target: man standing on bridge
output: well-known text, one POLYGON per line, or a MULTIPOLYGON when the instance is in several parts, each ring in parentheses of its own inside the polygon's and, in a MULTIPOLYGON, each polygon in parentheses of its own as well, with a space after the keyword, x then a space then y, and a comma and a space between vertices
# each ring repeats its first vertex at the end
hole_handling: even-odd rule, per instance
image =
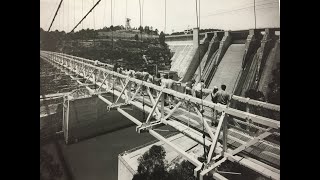
MULTIPOLYGON (((217 96, 216 95, 218 91, 218 87, 214 86, 212 93, 211 94, 210 93, 212 102, 216 104, 217 102, 217 96)), ((213 113, 213 118, 211 122, 212 127, 214 124, 215 119, 216 121, 216 114, 217 116, 216 112, 217 113, 215 109, 214 108, 212 109, 213 113)))
MULTIPOLYGON (((161 80, 161 86, 169 89, 172 89, 173 81, 173 80, 168 78, 168 74, 165 74, 163 78, 161 80)), ((172 95, 167 95, 165 92, 164 97, 165 101, 167 98, 168 97, 169 104, 169 108, 171 109, 173 108, 172 101, 172 95)), ((168 105, 168 103, 165 102, 165 106, 168 105)))
POLYGON ((94 63, 95 66, 98 66, 99 63, 98 60, 95 60, 94 63))
POLYGON ((195 91, 196 97, 202 99, 202 93, 203 95, 202 89, 206 88, 205 87, 204 81, 202 78, 201 80, 195 87, 195 91))
POLYGON ((225 91, 226 89, 226 85, 222 84, 221 86, 221 90, 220 90, 216 93, 217 99, 217 103, 221 104, 226 106, 229 102, 230 100, 230 95, 225 91))
POLYGON ((113 66, 113 71, 117 72, 118 67, 119 67, 118 63, 115 63, 114 68, 113 66))
MULTIPOLYGON (((212 99, 216 99, 217 103, 223 106, 223 107, 227 107, 228 104, 230 100, 230 95, 225 91, 226 89, 226 85, 222 84, 221 86, 221 90, 220 90, 212 96, 212 99)), ((215 113, 217 113, 216 110, 215 113)))

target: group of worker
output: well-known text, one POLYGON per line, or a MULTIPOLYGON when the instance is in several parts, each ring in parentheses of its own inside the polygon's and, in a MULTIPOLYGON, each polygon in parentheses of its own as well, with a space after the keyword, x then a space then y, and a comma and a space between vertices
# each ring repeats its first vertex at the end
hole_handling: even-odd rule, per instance
MULTIPOLYGON (((155 75, 148 73, 145 67, 142 72, 138 71, 130 70, 126 67, 125 69, 116 63, 114 66, 113 71, 134 78, 163 87, 170 89, 172 89, 173 85, 175 81, 165 73, 162 77, 159 73, 155 75)), ((220 89, 216 86, 213 87, 210 94, 212 102, 226 107, 231 99, 230 94, 226 92, 226 85, 222 84, 220 89)), ((205 84, 203 78, 196 84, 196 80, 192 80, 186 83, 185 93, 194 96, 198 98, 203 99, 203 89, 205 89, 205 84)), ((173 95, 164 94, 166 101, 165 106, 169 105, 169 108, 172 109, 173 107, 173 103, 175 99, 173 95)), ((146 87, 142 85, 141 95, 146 95, 146 87)), ((213 119, 217 119, 218 113, 213 108, 213 119)), ((150 92, 157 97, 158 93, 150 88, 150 92)), ((137 84, 133 83, 131 89, 134 90, 137 88, 137 84)), ((211 125, 214 125, 214 121, 212 121, 211 125)))
MULTIPOLYGON (((214 86, 210 94, 212 103, 218 104, 225 107, 227 106, 231 98, 229 93, 226 92, 226 85, 223 84, 222 83, 220 91, 219 88, 216 86, 214 86)), ((201 81, 196 84, 195 82, 197 82, 194 79, 186 83, 186 94, 192 95, 198 98, 203 99, 203 89, 205 89, 205 84, 203 79, 199 80, 201 81)), ((214 124, 214 120, 216 120, 218 115, 222 114, 220 113, 219 113, 214 109, 212 110, 213 114, 212 113, 213 119, 211 123, 213 127, 214 124)))

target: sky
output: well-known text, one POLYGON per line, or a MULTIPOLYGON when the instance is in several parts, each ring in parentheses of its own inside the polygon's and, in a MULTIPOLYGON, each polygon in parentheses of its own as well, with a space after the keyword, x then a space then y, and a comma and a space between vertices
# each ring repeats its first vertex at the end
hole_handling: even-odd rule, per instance
MULTIPOLYGON (((197 26, 196 9, 196 0, 140 0, 143 7, 142 26, 151 26, 155 29, 169 33, 182 31, 188 28, 193 28, 197 26)), ((227 30, 238 30, 251 29, 255 27, 254 8, 254 0, 200 0, 200 29, 213 28, 227 30)), ((131 27, 139 27, 140 23, 139 8, 139 0, 105 0, 101 0, 92 13, 90 13, 87 17, 74 31, 78 31, 83 28, 98 29, 112 25, 111 10, 113 15, 113 25, 125 25, 125 20, 126 16, 131 19, 131 27), (111 1, 113 6, 111 9, 111 1)), ((70 32, 73 28, 93 6, 99 0, 63 0, 63 3, 53 24, 50 30, 56 30, 70 32)), ((256 28, 280 27, 279 0, 255 0, 256 18, 256 28)), ((60 0, 40 0, 40 27, 47 31, 49 27, 60 0)))

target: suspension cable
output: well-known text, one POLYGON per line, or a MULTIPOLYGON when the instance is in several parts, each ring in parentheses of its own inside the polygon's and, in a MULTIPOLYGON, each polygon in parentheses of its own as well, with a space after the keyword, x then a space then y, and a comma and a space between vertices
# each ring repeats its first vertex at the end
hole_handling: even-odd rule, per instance
POLYGON ((144 76, 141 77, 143 77, 142 81, 142 85, 141 83, 142 87, 142 91, 143 105, 143 123, 145 120, 145 112, 144 105, 145 107, 144 94, 144 88, 143 84, 144 80, 144 76))
MULTIPOLYGON (((47 30, 48 29, 49 29, 50 24, 52 20, 50 19, 54 19, 53 18, 55 14, 55 11, 53 11, 49 18, 49 20, 46 24, 46 26, 48 26, 47 30)), ((57 8, 58 6, 60 2, 61 1, 57 1, 55 5, 53 6, 54 10, 56 6, 57 8)), ((54 26, 53 25, 55 24, 52 24, 52 29, 54 26)))
POLYGON ((139 0, 139 5, 140 19, 140 29, 139 27, 140 31, 140 38, 141 36, 140 40, 142 41, 142 18, 141 20, 142 17, 141 12, 142 14, 141 9, 141 0, 139 0))
POLYGON ((111 10, 111 14, 110 19, 111 17, 110 21, 111 19, 111 27, 110 25, 111 33, 112 46, 112 50, 111 48, 112 52, 114 47, 113 42, 113 12, 112 11, 113 9, 112 6, 113 8, 112 4, 112 0, 111 0, 111 4, 110 8, 111 10))
POLYGON ((113 11, 112 6, 112 0, 111 1, 111 7, 110 5, 111 11, 111 17, 110 15, 111 19, 111 25, 112 27, 113 23, 112 20, 113 22, 112 14, 113 16, 112 9, 113 11))
POLYGON ((166 0, 165 1, 165 20, 164 33, 166 32, 166 0))
MULTIPOLYGON (((64 13, 65 15, 64 10, 64 4, 65 4, 63 1, 62 8, 62 35, 64 35, 63 33, 64 29, 63 31, 64 27, 64 13)), ((64 38, 62 40, 62 56, 64 60, 64 44, 63 40, 64 38)))
POLYGON ((202 90, 202 86, 201 77, 202 79, 201 70, 201 66, 200 49, 200 45, 199 41, 200 35, 199 37, 200 31, 200 0, 199 1, 199 13, 198 10, 198 0, 196 0, 196 20, 198 31, 198 36, 197 40, 198 48, 198 55, 199 65, 199 69, 200 81, 197 83, 200 83, 200 92, 201 104, 201 108, 200 110, 202 123, 203 127, 202 129, 203 139, 204 157, 207 157, 206 153, 205 142, 204 126, 203 111, 204 113, 203 106, 203 101, 202 94, 203 94, 202 90))
POLYGON ((74 1, 74 20, 73 24, 75 25, 75 9, 76 5, 75 0, 74 1))
POLYGON ((112 77, 113 81, 113 89, 112 87, 113 91, 113 104, 115 100, 114 99, 114 87, 115 81, 114 70, 113 72, 113 79, 112 77))
POLYGON ((255 4, 256 0, 254 0, 254 7, 253 5, 254 13, 254 20, 255 30, 256 28, 256 10, 255 6, 256 8, 255 4))
POLYGON ((142 6, 141 10, 142 18, 142 22, 141 23, 143 27, 143 15, 144 9, 143 11, 144 5, 144 0, 142 0, 142 6))
POLYGON ((60 8, 63 1, 64 0, 61 0, 57 9, 54 16, 52 21, 48 29, 48 33, 49 32, 53 23, 60 8))
POLYGON ((126 1, 126 20, 128 18, 127 15, 127 0, 126 1))
POLYGON ((104 6, 103 13, 104 11, 103 16, 103 20, 102 27, 103 25, 102 29, 103 28, 107 26, 103 24, 106 22, 106 11, 107 1, 105 0, 104 3, 105 1, 104 6))
POLYGON ((61 30, 61 22, 60 24, 61 20, 61 13, 59 13, 58 18, 58 32, 60 28, 61 30))
POLYGON ((99 4, 101 0, 98 0, 98 1, 88 12, 80 21, 71 31, 72 33, 76 27, 77 28, 78 25, 90 14, 95 7, 99 4))
MULTIPOLYGON (((82 44, 84 41, 84 31, 82 31, 82 44)), ((82 1, 82 17, 83 15, 83 0, 82 1)), ((85 30, 83 28, 83 24, 85 23, 80 24, 82 25, 82 30, 85 30)))
POLYGON ((69 13, 70 9, 69 2, 71 0, 66 1, 68 2, 67 5, 68 5, 67 14, 67 28, 69 31, 69 13))
POLYGON ((116 1, 113 2, 113 8, 112 6, 113 10, 112 23, 113 24, 114 24, 114 20, 115 8, 116 1))
POLYGON ((65 15, 64 10, 64 5, 65 3, 63 1, 62 8, 62 32, 64 28, 64 13, 65 15))
MULTIPOLYGON (((95 12, 93 9, 93 15, 92 13, 93 17, 93 46, 95 49, 95 12)), ((93 5, 94 3, 94 1, 96 0, 92 0, 93 5)))

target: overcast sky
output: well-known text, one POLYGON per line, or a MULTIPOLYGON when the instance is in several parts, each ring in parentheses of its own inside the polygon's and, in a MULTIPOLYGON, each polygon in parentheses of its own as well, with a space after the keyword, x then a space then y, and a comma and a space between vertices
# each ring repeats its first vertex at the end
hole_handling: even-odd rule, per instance
MULTIPOLYGON (((200 0, 200 28, 215 28, 227 30, 238 30, 254 28, 254 10, 253 5, 254 0, 200 0)), ((166 32, 170 33, 186 29, 196 27, 196 15, 195 0, 167 0, 166 11, 166 32)), ((72 29, 93 6, 99 0, 64 0, 56 19, 50 30, 64 30, 68 32, 72 29)), ((279 0, 256 0, 256 28, 275 27, 280 27, 279 6, 279 0)), ((143 26, 151 26, 158 29, 159 31, 163 31, 165 27, 165 0, 140 0, 143 5, 143 26)), ((124 25, 126 14, 131 20, 131 27, 138 27, 140 23, 139 16, 139 0, 113 0, 113 25, 124 25)), ((83 28, 93 28, 97 29, 111 25, 111 0, 102 0, 95 9, 78 27, 76 30, 77 31, 83 28)), ((40 25, 44 30, 48 29, 60 0, 40 0, 40 25)))

